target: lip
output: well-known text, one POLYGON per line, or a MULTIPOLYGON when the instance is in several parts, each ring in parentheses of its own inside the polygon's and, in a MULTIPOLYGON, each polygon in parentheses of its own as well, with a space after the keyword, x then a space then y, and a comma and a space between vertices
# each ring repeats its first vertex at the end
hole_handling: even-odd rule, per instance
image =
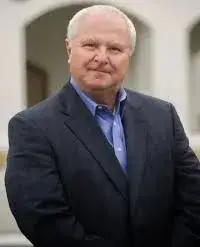
POLYGON ((110 71, 100 70, 92 69, 88 69, 91 71, 102 73, 106 73, 106 74, 110 73, 110 71))

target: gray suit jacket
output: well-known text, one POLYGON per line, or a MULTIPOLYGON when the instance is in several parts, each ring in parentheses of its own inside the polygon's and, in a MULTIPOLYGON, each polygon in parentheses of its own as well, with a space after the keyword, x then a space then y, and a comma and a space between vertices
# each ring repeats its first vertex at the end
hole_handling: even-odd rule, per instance
POLYGON ((128 246, 141 247, 145 246, 188 247, 198 246, 200 237, 200 163, 190 147, 177 113, 171 104, 151 97, 127 90, 128 97, 125 107, 123 121, 125 132, 127 151, 128 175, 125 176, 115 155, 113 149, 107 141, 100 128, 91 114, 74 90, 68 83, 59 93, 51 97, 34 107, 19 113, 10 120, 9 127, 9 148, 5 182, 10 207, 21 231, 36 246, 86 246, 92 243, 100 243, 104 246, 128 246))

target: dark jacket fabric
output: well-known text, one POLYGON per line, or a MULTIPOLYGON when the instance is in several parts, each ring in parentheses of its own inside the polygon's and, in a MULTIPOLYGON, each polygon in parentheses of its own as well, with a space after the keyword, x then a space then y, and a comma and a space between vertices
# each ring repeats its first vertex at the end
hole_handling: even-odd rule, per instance
POLYGON ((35 246, 46 247, 58 246, 63 247, 73 246, 144 247, 148 246, 171 247, 189 247, 200 246, 200 163, 191 148, 178 115, 172 104, 149 96, 127 90, 127 100, 123 116, 127 153, 127 177, 123 172, 111 146, 92 115, 69 83, 58 93, 39 104, 15 115, 9 122, 9 148, 5 180, 7 194, 10 207, 13 214, 21 231, 35 246))

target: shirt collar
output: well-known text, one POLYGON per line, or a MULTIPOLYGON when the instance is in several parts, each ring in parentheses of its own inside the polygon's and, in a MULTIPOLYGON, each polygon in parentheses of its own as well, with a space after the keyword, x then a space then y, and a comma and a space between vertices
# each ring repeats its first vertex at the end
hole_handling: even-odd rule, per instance
MULTIPOLYGON (((72 77, 70 80, 70 82, 75 90, 92 114, 94 116, 95 116, 97 107, 101 105, 98 104, 94 101, 82 91, 78 85, 72 77)), ((127 94, 124 88, 122 87, 119 91, 117 95, 117 99, 115 107, 114 114, 116 114, 120 113, 121 117, 123 114, 125 102, 127 98, 127 94)))

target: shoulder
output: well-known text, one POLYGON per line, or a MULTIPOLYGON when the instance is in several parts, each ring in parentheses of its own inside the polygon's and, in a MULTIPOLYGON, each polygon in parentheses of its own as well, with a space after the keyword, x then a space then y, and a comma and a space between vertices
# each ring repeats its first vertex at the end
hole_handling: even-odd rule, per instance
POLYGON ((42 128, 44 125, 49 126, 50 123, 56 119, 56 115, 58 114, 59 106, 59 101, 58 92, 57 94, 50 96, 46 99, 34 106, 21 111, 17 113, 10 119, 9 123, 17 121, 21 122, 25 122, 29 124, 34 126, 38 126, 42 128))
POLYGON ((127 90, 127 103, 128 101, 131 106, 133 115, 134 114, 138 115, 150 126, 158 131, 160 130, 161 134, 165 130, 172 130, 173 128, 174 123, 174 119, 179 119, 179 117, 177 113, 175 108, 172 103, 161 99, 156 97, 154 97, 137 92, 131 90, 127 90))
POLYGON ((134 107, 140 108, 144 111, 149 111, 149 110, 153 111, 157 111, 161 110, 161 111, 165 110, 169 110, 172 106, 173 107, 172 103, 169 102, 156 97, 155 97, 138 92, 132 90, 126 89, 127 95, 129 101, 132 105, 134 107))

